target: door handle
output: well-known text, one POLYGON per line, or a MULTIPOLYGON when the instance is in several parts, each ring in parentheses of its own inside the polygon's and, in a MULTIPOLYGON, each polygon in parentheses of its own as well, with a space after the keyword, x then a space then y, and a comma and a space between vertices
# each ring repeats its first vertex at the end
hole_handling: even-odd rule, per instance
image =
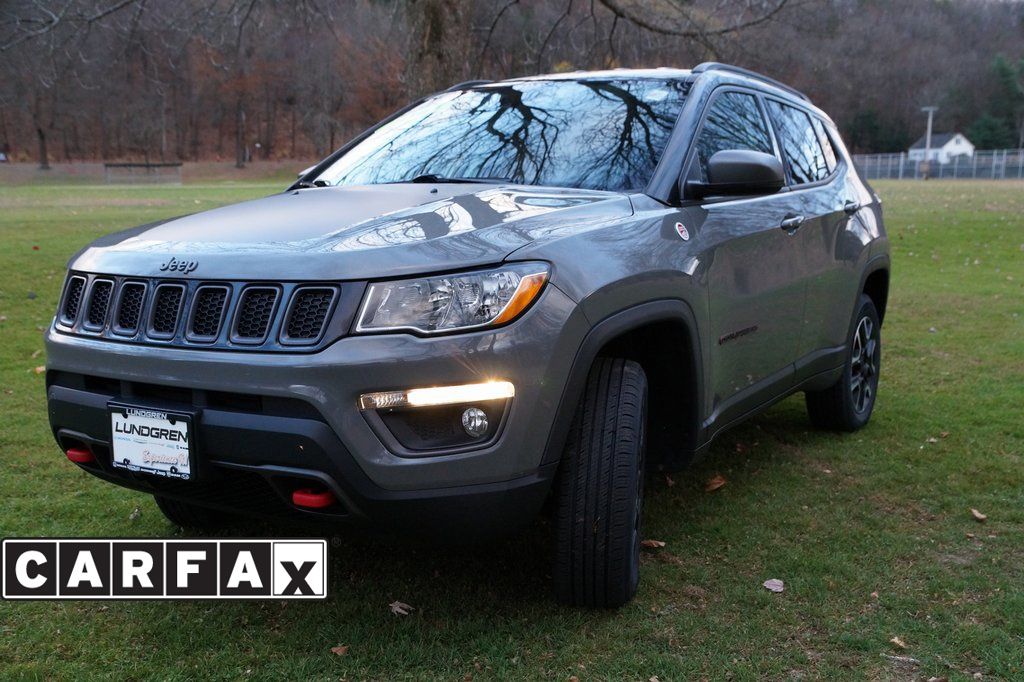
POLYGON ((857 212, 862 206, 860 203, 852 200, 847 200, 844 205, 843 211, 848 215, 851 215, 857 212))
POLYGON ((804 216, 800 215, 797 215, 784 218, 779 226, 786 231, 792 232, 799 228, 804 221, 804 216))

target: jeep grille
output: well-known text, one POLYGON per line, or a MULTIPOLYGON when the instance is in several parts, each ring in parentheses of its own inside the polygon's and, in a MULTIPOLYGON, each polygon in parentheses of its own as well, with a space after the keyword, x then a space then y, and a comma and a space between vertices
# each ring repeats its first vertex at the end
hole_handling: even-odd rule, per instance
POLYGON ((335 339, 346 329, 355 311, 361 287, 352 287, 350 296, 342 296, 342 288, 335 283, 263 282, 212 282, 118 277, 74 272, 67 280, 56 322, 58 331, 126 342, 187 347, 194 346, 247 350, 308 351, 321 347, 328 341, 327 332, 333 328, 335 339), (343 312, 348 321, 333 323, 337 311, 346 300, 349 307, 343 312))

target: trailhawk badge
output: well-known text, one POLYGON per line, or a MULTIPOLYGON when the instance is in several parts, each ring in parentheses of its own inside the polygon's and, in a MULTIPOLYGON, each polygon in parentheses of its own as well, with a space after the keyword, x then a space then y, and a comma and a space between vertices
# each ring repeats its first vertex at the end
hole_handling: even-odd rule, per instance
POLYGON ((685 225, 681 222, 676 222, 674 226, 675 230, 678 235, 682 240, 687 241, 690 239, 690 235, 685 225))

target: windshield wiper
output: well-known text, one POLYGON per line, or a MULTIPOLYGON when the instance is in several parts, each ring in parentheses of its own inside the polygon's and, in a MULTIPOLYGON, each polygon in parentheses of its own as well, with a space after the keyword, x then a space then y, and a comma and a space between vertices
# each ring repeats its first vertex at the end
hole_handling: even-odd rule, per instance
POLYGON ((301 180, 297 182, 295 186, 299 188, 317 188, 326 187, 330 185, 324 180, 317 179, 313 181, 301 180))
POLYGON ((436 174, 424 174, 415 177, 408 181, 412 183, 480 183, 484 184, 505 183, 511 183, 512 179, 501 177, 448 177, 436 174))

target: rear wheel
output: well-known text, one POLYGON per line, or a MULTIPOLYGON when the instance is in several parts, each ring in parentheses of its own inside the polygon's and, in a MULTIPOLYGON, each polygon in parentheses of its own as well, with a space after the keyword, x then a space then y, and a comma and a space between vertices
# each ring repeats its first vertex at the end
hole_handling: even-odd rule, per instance
POLYGON ((867 295, 861 294, 847 349, 847 357, 841 378, 832 386, 826 389, 805 394, 808 413, 813 424, 822 428, 844 431, 855 431, 866 425, 871 415, 876 397, 879 378, 881 347, 880 323, 875 305, 867 295))
POLYGON ((154 499, 159 509, 170 522, 181 527, 199 530, 211 530, 223 527, 228 520, 228 516, 220 511, 162 496, 154 495, 154 499))
POLYGON ((554 577, 556 597, 565 604, 592 607, 616 607, 627 603, 635 594, 639 579, 640 531, 644 492, 643 485, 647 383, 643 370, 637 362, 621 359, 598 358, 591 371, 568 438, 559 474, 554 514, 556 539, 554 577))

